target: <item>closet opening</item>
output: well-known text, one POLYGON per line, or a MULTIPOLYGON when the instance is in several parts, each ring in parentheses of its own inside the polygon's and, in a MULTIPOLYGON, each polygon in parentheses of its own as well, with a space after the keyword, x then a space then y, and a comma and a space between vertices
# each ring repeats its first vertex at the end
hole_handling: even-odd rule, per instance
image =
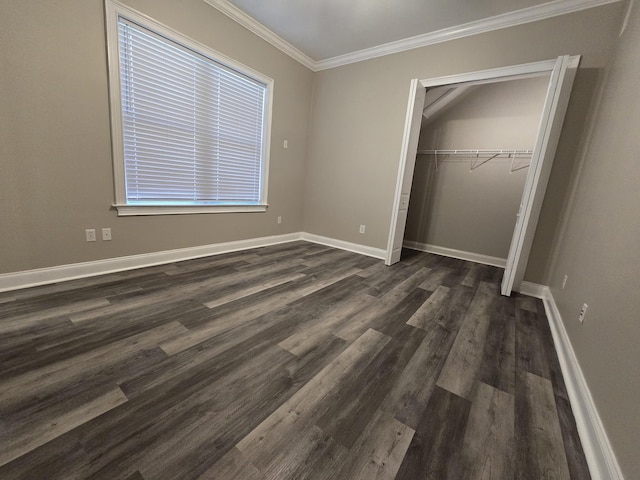
POLYGON ((399 261, 403 246, 505 268, 501 292, 508 296, 513 289, 519 289, 525 269, 579 57, 563 56, 556 60, 420 81, 412 80, 386 259, 387 266, 399 261))

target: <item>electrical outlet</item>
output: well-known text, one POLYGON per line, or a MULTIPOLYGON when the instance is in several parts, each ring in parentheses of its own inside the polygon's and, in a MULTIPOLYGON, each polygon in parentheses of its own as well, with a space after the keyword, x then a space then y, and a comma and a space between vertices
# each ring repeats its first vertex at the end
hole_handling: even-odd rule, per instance
POLYGON ((112 240, 112 237, 111 228, 102 228, 102 240, 104 241, 108 241, 112 240))
POLYGON ((283 148, 286 149, 288 148, 288 140, 284 140, 283 143, 283 148))
POLYGON ((96 240, 96 230, 94 229, 86 229, 85 231, 86 241, 89 242, 95 242, 96 240))
POLYGON ((565 289, 566 283, 568 279, 568 275, 565 274, 562 282, 562 289, 565 289))
POLYGON ((585 321, 584 320, 588 306, 586 303, 584 303, 580 312, 579 317, 578 319, 581 324, 585 321))
POLYGON ((279 216, 277 218, 277 223, 280 224, 282 223, 282 218, 283 217, 279 216))
POLYGON ((359 233, 362 234, 364 234, 366 229, 366 226, 364 225, 360 225, 359 229, 359 233))

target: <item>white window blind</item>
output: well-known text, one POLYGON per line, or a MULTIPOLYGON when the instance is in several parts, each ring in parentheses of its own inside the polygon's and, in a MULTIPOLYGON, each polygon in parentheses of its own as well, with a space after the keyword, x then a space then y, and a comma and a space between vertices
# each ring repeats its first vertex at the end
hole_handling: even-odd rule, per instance
POLYGON ((265 111, 266 85, 261 82, 122 17, 118 17, 118 31, 124 162, 124 177, 127 205, 254 205, 262 202, 265 134, 265 111))

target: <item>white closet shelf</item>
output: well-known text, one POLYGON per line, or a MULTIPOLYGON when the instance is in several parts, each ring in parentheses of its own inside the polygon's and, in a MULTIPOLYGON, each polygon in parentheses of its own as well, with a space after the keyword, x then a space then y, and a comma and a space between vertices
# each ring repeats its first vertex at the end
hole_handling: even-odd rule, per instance
POLYGON ((469 159, 475 158, 478 159, 483 158, 483 160, 477 162, 471 161, 470 172, 493 159, 505 155, 511 159, 511 167, 510 172, 512 173, 518 170, 529 167, 529 165, 522 165, 518 166, 514 164, 517 157, 532 157, 533 150, 487 149, 436 149, 434 150, 418 150, 416 155, 433 155, 435 160, 436 170, 438 170, 438 158, 440 155, 445 156, 463 156, 469 159))
POLYGON ((520 150, 498 149, 446 149, 424 150, 417 150, 417 154, 422 155, 450 155, 473 156, 473 155, 480 156, 496 156, 500 155, 519 156, 531 156, 533 152, 532 150, 520 150))

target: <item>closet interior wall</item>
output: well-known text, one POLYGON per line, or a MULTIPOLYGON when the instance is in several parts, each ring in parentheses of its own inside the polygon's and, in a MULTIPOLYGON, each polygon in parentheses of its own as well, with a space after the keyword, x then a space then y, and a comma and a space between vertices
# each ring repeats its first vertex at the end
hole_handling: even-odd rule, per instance
MULTIPOLYGON (((436 160, 433 155, 418 155, 413 181, 404 240, 406 244, 426 248, 430 246, 447 248, 506 260, 528 169, 529 157, 512 159, 507 155, 501 155, 483 163, 488 156, 438 155, 436 160)), ((523 150, 532 149, 538 132, 540 117, 550 77, 545 76, 471 86, 449 104, 428 119, 423 117, 418 150, 454 149, 465 150, 488 149, 523 150)), ((440 93, 430 90, 427 94, 426 105, 440 93)), ((438 87, 443 90, 451 87, 438 87)))

